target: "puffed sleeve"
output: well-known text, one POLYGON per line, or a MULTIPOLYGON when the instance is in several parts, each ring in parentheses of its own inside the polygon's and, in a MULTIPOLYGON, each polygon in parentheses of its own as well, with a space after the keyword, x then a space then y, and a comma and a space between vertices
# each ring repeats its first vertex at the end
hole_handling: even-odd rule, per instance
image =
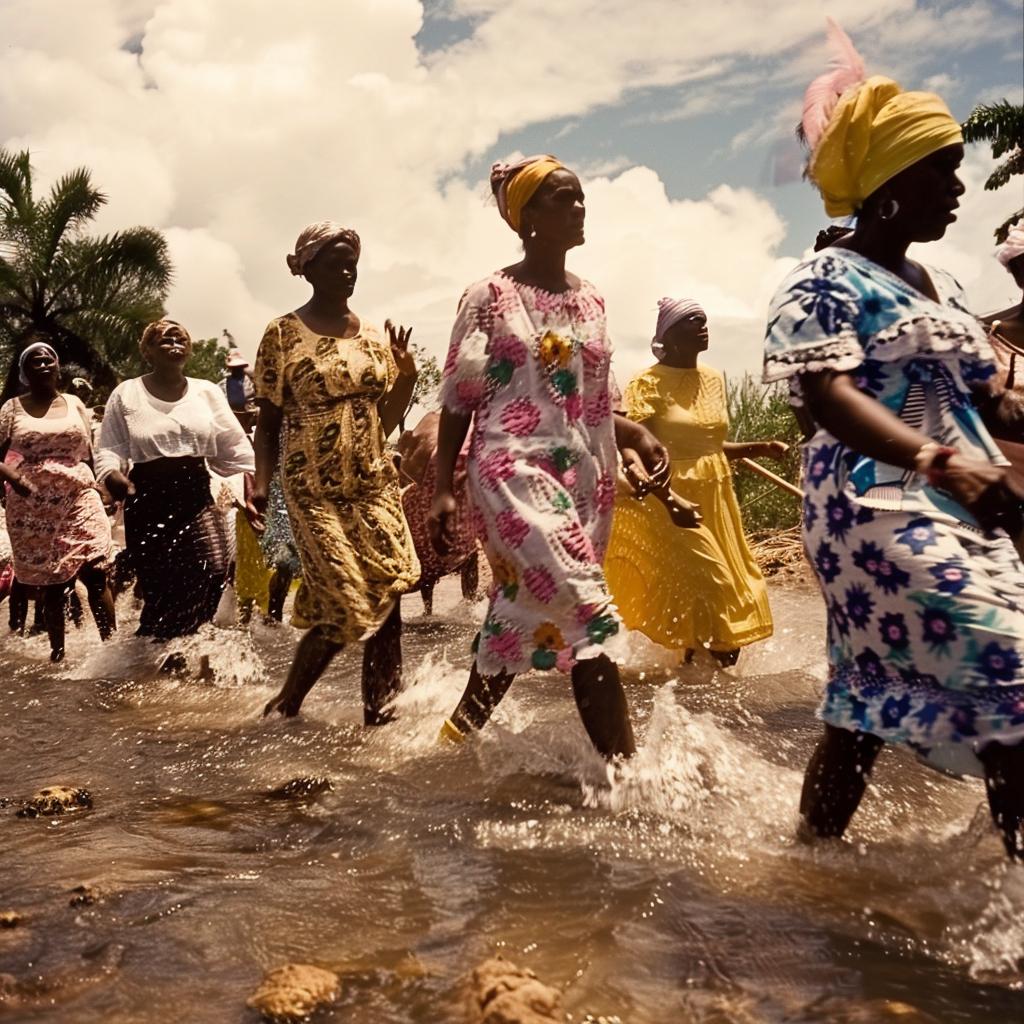
POLYGON ((119 385, 111 394, 106 404, 100 435, 99 448, 95 455, 94 464, 95 474, 98 481, 104 480, 111 472, 122 471, 131 458, 131 438, 127 423, 123 401, 123 385, 119 385))
POLYGON ((860 294, 852 271, 841 258, 824 253, 813 260, 799 266, 787 276, 773 298, 770 308, 765 348, 763 381, 767 383, 795 377, 804 372, 834 371, 851 372, 864 362, 864 350, 858 335, 857 325, 860 315, 860 294))
POLYGON ((632 379, 627 386, 623 398, 624 411, 630 420, 640 422, 665 412, 665 403, 659 391, 656 379, 645 370, 632 379))
POLYGON ((254 375, 255 397, 261 399, 265 399, 281 409, 284 405, 284 357, 279 320, 273 320, 268 325, 259 346, 255 364, 254 375))
POLYGON ((254 472, 255 464, 253 447, 231 409, 224 395, 217 386, 209 382, 203 382, 209 386, 204 387, 203 394, 210 408, 215 428, 216 455, 208 458, 209 469, 221 476, 226 477, 239 473, 254 472))
POLYGON ((491 296, 489 286, 484 282, 470 288, 462 297, 453 329, 440 387, 440 402, 452 412, 466 414, 474 412, 479 406, 486 392, 491 321, 490 312, 491 296))

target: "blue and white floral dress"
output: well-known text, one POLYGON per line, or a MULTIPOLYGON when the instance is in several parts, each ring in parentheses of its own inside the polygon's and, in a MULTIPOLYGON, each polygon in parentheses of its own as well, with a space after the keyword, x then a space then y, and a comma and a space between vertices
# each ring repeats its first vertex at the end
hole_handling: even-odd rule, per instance
MULTIPOLYGON (((829 680, 820 716, 829 724, 912 746, 936 766, 981 775, 976 751, 992 739, 1010 745, 1024 738, 1024 567, 1005 532, 985 533, 969 512, 917 474, 863 456, 820 427, 804 447, 804 543, 828 604, 829 680)), ((764 381, 790 380, 791 404, 801 406, 800 373, 828 370, 849 373, 863 390, 922 433, 973 458, 1007 464, 973 407, 969 385, 987 380, 996 370, 985 333, 962 305, 960 285, 942 271, 928 270, 940 300, 936 302, 864 256, 843 248, 829 248, 790 273, 774 296, 768 320, 764 381)))

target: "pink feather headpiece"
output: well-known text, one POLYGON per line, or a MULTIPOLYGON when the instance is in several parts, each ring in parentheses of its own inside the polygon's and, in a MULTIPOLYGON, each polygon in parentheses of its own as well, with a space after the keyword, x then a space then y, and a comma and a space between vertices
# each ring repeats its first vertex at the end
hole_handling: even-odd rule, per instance
POLYGON ((827 126, 841 96, 846 90, 864 79, 864 62, 847 34, 831 17, 827 17, 828 39, 832 69, 814 79, 805 91, 801 124, 804 136, 812 150, 816 147, 827 126))

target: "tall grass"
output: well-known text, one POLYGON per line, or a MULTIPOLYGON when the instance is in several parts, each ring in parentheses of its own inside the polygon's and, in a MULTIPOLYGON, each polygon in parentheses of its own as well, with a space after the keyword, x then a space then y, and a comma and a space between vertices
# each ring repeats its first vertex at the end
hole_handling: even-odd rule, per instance
MULTIPOLYGON (((788 404, 786 385, 782 384, 765 385, 747 372, 737 385, 727 381, 727 405, 730 422, 728 439, 734 442, 780 440, 792 445, 784 461, 759 460, 765 467, 786 480, 799 486, 800 456, 798 445, 801 434, 788 404)), ((746 532, 755 536, 768 532, 790 529, 800 524, 800 500, 738 463, 732 463, 735 488, 746 532)))

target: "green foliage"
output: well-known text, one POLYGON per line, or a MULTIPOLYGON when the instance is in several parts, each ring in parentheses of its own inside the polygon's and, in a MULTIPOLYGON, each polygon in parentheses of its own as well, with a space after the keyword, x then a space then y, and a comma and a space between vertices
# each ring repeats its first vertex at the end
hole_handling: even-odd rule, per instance
POLYGON ((438 395, 442 377, 442 372, 434 355, 427 355, 417 346, 413 344, 411 349, 415 357, 418 369, 418 375, 409 407, 419 405, 426 412, 433 412, 439 410, 439 400, 438 395))
POLYGON ((229 349, 220 343, 218 338, 211 338, 194 341, 191 355, 184 371, 187 376, 195 378, 208 380, 214 383, 220 383, 224 376, 224 370, 229 349))
POLYGON ((120 378, 141 372, 138 342, 143 326, 161 316, 172 273, 165 238, 155 229, 138 227, 100 237, 86 236, 85 229, 108 198, 93 185, 88 170, 81 167, 61 177, 44 198, 34 198, 30 153, 0 150, 0 364, 10 362, 5 396, 13 386, 15 357, 34 333, 46 334, 64 362, 82 367, 96 389, 109 390, 120 378))
MULTIPOLYGON (((747 372, 737 386, 727 383, 727 405, 730 421, 729 440, 734 442, 780 440, 792 445, 784 461, 759 460, 767 469, 791 483, 800 485, 800 456, 798 447, 801 435, 788 403, 787 390, 783 385, 763 385, 747 372)), ((735 461, 732 465, 735 488, 746 532, 752 534, 791 528, 799 524, 801 512, 799 499, 735 461)))
MULTIPOLYGON (((986 190, 997 190, 1010 182, 1011 178, 1024 173, 1024 106, 1003 100, 994 104, 985 104, 977 106, 961 126, 966 143, 991 142, 993 158, 998 159, 1005 155, 1006 159, 990 175, 984 186, 986 190)), ((995 231, 996 242, 1004 242, 1011 227, 1024 217, 1024 207, 1008 218, 995 231)))

